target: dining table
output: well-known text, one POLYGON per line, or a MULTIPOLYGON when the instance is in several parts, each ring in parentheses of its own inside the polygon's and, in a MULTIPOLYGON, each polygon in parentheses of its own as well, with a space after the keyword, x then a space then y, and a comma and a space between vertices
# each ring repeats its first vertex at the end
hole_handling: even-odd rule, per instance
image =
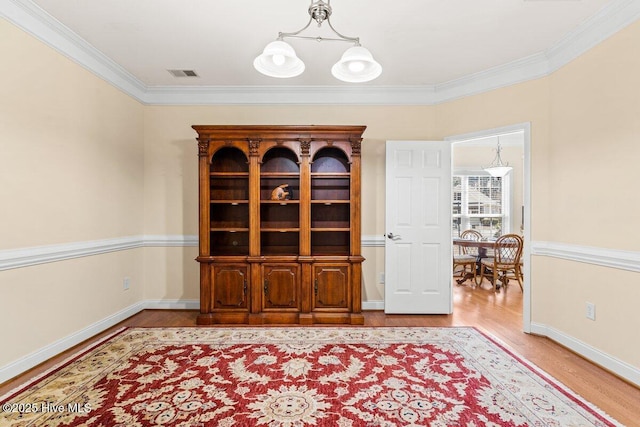
POLYGON ((476 273, 474 276, 473 272, 468 272, 462 277, 455 281, 459 284, 463 284, 466 280, 476 279, 476 285, 480 284, 483 278, 480 276, 481 260, 487 257, 487 250, 495 248, 495 240, 476 240, 457 238, 453 238, 452 241, 453 245, 464 247, 473 247, 478 248, 478 253, 476 261, 476 273))

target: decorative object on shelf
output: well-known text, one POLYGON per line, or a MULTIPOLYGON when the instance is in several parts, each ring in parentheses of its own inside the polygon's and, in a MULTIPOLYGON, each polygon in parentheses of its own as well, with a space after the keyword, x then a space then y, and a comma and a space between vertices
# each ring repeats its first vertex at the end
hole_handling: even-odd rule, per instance
POLYGON ((325 1, 321 0, 312 1, 308 9, 310 17, 308 23, 301 29, 295 32, 287 33, 279 32, 277 40, 270 43, 266 46, 262 54, 255 58, 254 65, 257 71, 270 77, 287 78, 298 76, 305 70, 304 62, 298 58, 292 46, 285 42, 283 38, 297 38, 318 41, 340 41, 352 43, 355 45, 345 51, 340 60, 332 67, 331 71, 334 77, 342 81, 355 83, 371 81, 379 76, 382 72, 382 66, 375 61, 369 50, 361 46, 359 38, 345 36, 336 31, 329 20, 332 10, 329 0, 325 1), (339 37, 304 36, 300 34, 310 26, 313 21, 317 22, 319 28, 325 20, 332 32, 339 37))
POLYGON ((293 125, 247 125, 239 126, 194 125, 198 141, 210 141, 199 152, 199 221, 200 311, 196 322, 201 325, 228 324, 363 324, 362 304, 361 204, 360 200, 361 176, 360 145, 365 126, 293 125))
POLYGON ((493 161, 490 166, 484 168, 484 171, 488 172, 491 176, 498 177, 503 177, 512 170, 512 167, 508 166, 508 163, 503 163, 501 156, 501 149, 500 140, 498 136, 498 139, 496 151, 496 155, 493 161))
POLYGON ((289 185, 287 184, 282 184, 277 187, 272 191, 271 196, 271 200, 287 200, 291 199, 291 191, 288 189, 289 185))

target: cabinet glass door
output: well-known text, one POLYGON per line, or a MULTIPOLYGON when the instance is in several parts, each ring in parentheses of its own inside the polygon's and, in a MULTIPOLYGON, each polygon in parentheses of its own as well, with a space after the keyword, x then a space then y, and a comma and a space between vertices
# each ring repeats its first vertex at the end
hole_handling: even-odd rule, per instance
POLYGON ((318 151, 313 158, 311 169, 311 246, 313 255, 348 255, 350 247, 350 165, 346 155, 342 150, 332 147, 327 147, 318 151))
POLYGON ((241 150, 231 147, 224 147, 214 153, 210 168, 210 176, 209 180, 210 190, 210 255, 248 255, 249 209, 249 195, 248 186, 249 178, 248 161, 245 155, 241 150))
POLYGON ((263 158, 260 173, 260 226, 261 232, 260 243, 262 255, 295 255, 299 254, 300 210, 300 172, 299 161, 295 153, 288 148, 280 147, 275 147, 266 152, 263 158))

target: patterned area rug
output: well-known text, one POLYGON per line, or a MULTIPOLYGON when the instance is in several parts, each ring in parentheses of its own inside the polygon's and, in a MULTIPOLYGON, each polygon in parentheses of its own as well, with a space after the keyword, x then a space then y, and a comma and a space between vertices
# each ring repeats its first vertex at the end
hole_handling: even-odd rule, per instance
POLYGON ((259 426, 278 427, 335 426, 463 426, 467 427, 494 426, 615 426, 619 424, 490 337, 473 328, 397 328, 334 327, 312 328, 144 328, 124 329, 36 379, 32 383, 1 398, 0 425, 5 426, 259 426))

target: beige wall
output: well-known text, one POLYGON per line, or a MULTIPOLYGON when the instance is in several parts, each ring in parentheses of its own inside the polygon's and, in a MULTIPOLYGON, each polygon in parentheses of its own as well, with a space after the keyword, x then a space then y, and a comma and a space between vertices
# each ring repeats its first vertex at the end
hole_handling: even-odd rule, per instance
MULTIPOLYGON (((413 107, 292 106, 288 107, 264 106, 251 107, 247 106, 150 106, 145 108, 145 211, 144 234, 198 234, 197 151, 196 134, 190 126, 198 124, 367 124, 362 147, 362 202, 364 207, 362 217, 362 235, 384 235, 384 163, 385 143, 386 139, 430 139, 434 132, 434 107, 417 106, 413 107)), ((199 296, 198 265, 192 260, 197 256, 171 258, 163 248, 149 248, 147 255, 147 265, 154 265, 154 261, 174 263, 170 268, 176 272, 170 278, 147 268, 146 295, 149 299, 174 298, 178 295, 199 296), (191 278, 188 282, 172 281, 176 274, 191 278)), ((384 271, 384 248, 364 248, 363 254, 367 259, 363 267, 365 301, 383 301, 383 287, 379 282, 379 273, 384 271)))
MULTIPOLYGON (((136 235, 197 235, 197 151, 192 124, 367 124, 363 146, 363 235, 380 236, 384 233, 384 142, 390 139, 435 139, 525 122, 531 122, 532 240, 639 251, 639 242, 629 235, 640 210, 640 202, 629 190, 638 179, 640 98, 637 90, 640 72, 640 57, 634 54, 640 41, 640 23, 628 27, 548 77, 433 106, 143 106, 6 22, 0 20, 0 51, 4 63, 20 65, 3 68, 3 83, 0 87, 0 175, 1 179, 0 249, 5 249, 136 235)), ((16 326, 4 335, 13 348, 0 351, 0 367, 134 303, 151 299, 198 299, 196 248, 156 248, 152 247, 0 272, 0 324, 16 326), (121 277, 132 276, 132 290, 122 292, 121 277)), ((629 349, 628 340, 640 328, 638 310, 632 305, 639 295, 638 274, 564 260, 534 256, 532 262, 532 319, 636 367, 640 367, 640 354, 629 349), (598 319, 595 323, 584 318, 584 301, 596 303, 598 319)), ((364 294, 367 301, 383 300, 383 290, 376 277, 384 268, 383 248, 365 248, 364 294)))
MULTIPOLYGON (((636 189, 640 179, 640 56, 638 50, 640 39, 640 22, 625 29, 552 75, 549 80, 551 91, 550 113, 549 180, 551 184, 548 189, 551 217, 547 224, 548 240, 580 245, 639 252, 640 248, 636 221, 640 216, 640 198, 636 189)), ((640 325, 640 312, 636 303, 640 298, 640 273, 552 259, 538 259, 535 273, 545 280, 535 282, 538 287, 534 302, 534 318, 635 366, 640 368, 640 353, 638 345, 631 342, 628 337, 637 336, 640 325), (584 313, 586 301, 596 304, 596 322, 585 319, 584 313)))
MULTIPOLYGON (((141 234, 143 217, 143 107, 137 102, 4 20, 0 19, 0 56, 3 62, 0 89, 0 250, 116 238, 141 234)), ((134 249, 109 254, 4 271, 0 271, 0 323, 4 328, 0 354, 0 367, 105 318, 140 300, 143 289, 143 249, 134 249), (131 278, 131 289, 123 292, 123 277, 131 278)))

